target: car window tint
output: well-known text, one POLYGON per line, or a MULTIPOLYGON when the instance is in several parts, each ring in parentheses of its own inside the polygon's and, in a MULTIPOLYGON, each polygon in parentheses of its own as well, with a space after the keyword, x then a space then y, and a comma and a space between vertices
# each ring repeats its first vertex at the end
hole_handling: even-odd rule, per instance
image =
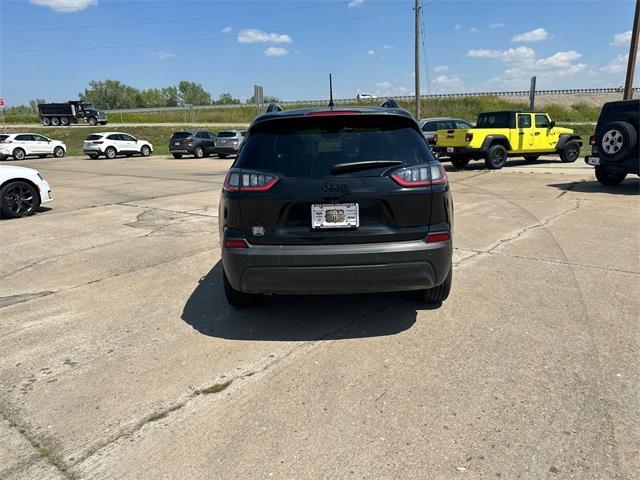
POLYGON ((35 135, 33 136, 35 141, 46 142, 50 141, 49 140, 49 139, 43 136, 39 135, 35 135))
POLYGON ((21 134, 23 135, 17 135, 15 138, 16 141, 33 141, 33 136, 31 135, 21 134))
POLYGON ((511 114, 508 112, 498 112, 494 113, 484 113, 479 115, 477 123, 475 128, 511 128, 511 114))
POLYGON ((519 115, 518 116, 518 128, 530 128, 531 126, 531 115, 521 114, 519 115))
POLYGON ((208 138, 208 136, 206 132, 198 132, 196 135, 197 138, 206 139, 208 138))
POLYGON ((172 139, 182 139, 190 137, 193 134, 190 132, 176 132, 172 134, 172 139))
MULTIPOLYGON (((278 173, 290 177, 315 178, 323 178, 331 175, 331 167, 336 164, 368 161, 389 160, 403 162, 399 165, 409 166, 429 161, 433 158, 421 134, 402 119, 381 119, 375 116, 365 117, 345 116, 341 118, 334 117, 309 119, 279 120, 257 125, 248 135, 235 166, 245 168, 278 173)), ((344 174, 354 176, 364 176, 379 175, 390 167, 386 166, 381 168, 344 174)))
POLYGON ((208 135, 209 139, 214 140, 216 139, 216 135, 214 133, 210 132, 208 132, 208 135))
POLYGON ((5 140, 10 136, 8 135, 0 135, 0 142, 1 142, 5 140))
POLYGON ((227 131, 223 131, 218 134, 218 138, 232 138, 236 136, 236 132, 227 131))
POLYGON ((135 141, 137 140, 133 137, 129 135, 125 134, 121 134, 121 140, 128 141, 135 141))
POLYGON ((107 135, 107 139, 112 140, 121 140, 121 136, 118 134, 112 134, 108 136, 107 135))
POLYGON ((93 134, 88 136, 84 139, 87 141, 98 140, 102 138, 102 135, 93 134))
POLYGON ((455 128, 460 129, 464 129, 473 128, 472 125, 467 122, 460 120, 456 120, 454 122, 455 124, 455 128))
POLYGON ((549 125, 549 121, 546 115, 542 114, 536 114, 535 117, 535 126, 538 128, 547 128, 549 125))

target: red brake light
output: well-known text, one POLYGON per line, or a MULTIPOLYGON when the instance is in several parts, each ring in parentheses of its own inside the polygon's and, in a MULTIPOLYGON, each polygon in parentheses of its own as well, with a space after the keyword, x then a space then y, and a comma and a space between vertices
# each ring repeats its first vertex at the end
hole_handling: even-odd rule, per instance
POLYGON ((450 239, 450 233, 448 232, 434 232, 429 234, 428 235, 425 239, 426 244, 427 243, 433 243, 449 241, 450 239))
POLYGON ((9 144, 13 142, 10 140, 2 140, 4 141, 0 141, 0 143, 5 144, 9 144))
POLYGON ((91 143, 96 144, 102 144, 105 142, 100 140, 98 141, 94 141, 91 143))
POLYGON ((248 245, 245 239, 225 239, 224 242, 224 247, 227 248, 248 248, 248 245))
POLYGON ((278 178, 273 175, 260 172, 256 172, 240 170, 235 170, 227 173, 223 186, 223 189, 227 191, 238 191, 261 192, 269 190, 278 182, 278 178))
POLYGON ((313 112, 305 114, 305 116, 310 116, 315 117, 322 116, 326 116, 349 115, 358 114, 361 112, 355 111, 338 110, 336 111, 325 111, 313 112))
POLYGON ((395 171, 389 176, 400 185, 404 187, 416 187, 446 183, 447 179, 447 176, 443 166, 439 164, 425 165, 425 164, 416 166, 403 168, 395 171))
POLYGON ((591 145, 595 145, 596 143, 596 137, 595 135, 591 135, 589 139, 589 144, 591 145))
POLYGON ((473 137, 473 133, 466 133, 465 136, 465 141, 469 142, 472 141, 473 137))

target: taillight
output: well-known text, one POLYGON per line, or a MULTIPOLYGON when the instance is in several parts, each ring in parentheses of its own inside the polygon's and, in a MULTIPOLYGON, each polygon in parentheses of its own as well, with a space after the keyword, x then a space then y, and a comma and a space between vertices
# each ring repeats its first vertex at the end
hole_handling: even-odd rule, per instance
POLYGON ((266 191, 272 188, 277 183, 278 178, 273 175, 257 172, 238 170, 228 172, 223 185, 223 189, 227 191, 253 191, 257 192, 266 191))
POLYGON ((433 141, 436 142, 437 142, 438 137, 437 134, 434 134, 433 141))
POLYGON ((589 144, 591 145, 595 145, 596 143, 596 137, 595 135, 591 135, 589 139, 589 144))
POLYGON ((2 140, 4 141, 0 141, 0 143, 5 144, 9 144, 13 142, 10 140, 2 140))
POLYGON ((447 176, 443 166, 439 164, 423 165, 403 168, 395 171, 389 176, 400 185, 404 187, 416 187, 446 183, 447 179, 447 176))
POLYGON ((101 140, 96 140, 98 141, 94 141, 91 143, 96 144, 102 144, 105 142, 101 140))
POLYGON ((465 137, 465 141, 469 142, 472 141, 473 137, 473 133, 466 133, 464 139, 465 137))
POLYGON ((428 234, 424 241, 426 242, 424 243, 432 243, 445 242, 450 240, 450 233, 448 232, 435 232, 428 234))
POLYGON ((248 248, 248 243, 243 239, 225 239, 224 242, 224 247, 227 248, 248 248))

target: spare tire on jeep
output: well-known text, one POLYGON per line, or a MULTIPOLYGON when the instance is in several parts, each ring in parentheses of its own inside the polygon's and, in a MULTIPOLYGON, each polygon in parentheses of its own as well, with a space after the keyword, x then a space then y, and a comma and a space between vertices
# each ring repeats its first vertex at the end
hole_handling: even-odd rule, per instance
POLYGON ((618 161, 630 156, 638 140, 638 133, 632 124, 624 121, 615 121, 607 124, 598 135, 596 140, 600 156, 604 159, 610 161, 618 161))

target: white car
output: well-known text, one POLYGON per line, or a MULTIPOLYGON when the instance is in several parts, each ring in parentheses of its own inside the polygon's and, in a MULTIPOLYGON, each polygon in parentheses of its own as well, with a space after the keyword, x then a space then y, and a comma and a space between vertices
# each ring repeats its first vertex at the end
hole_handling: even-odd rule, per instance
POLYGON ((95 159, 103 155, 107 158, 112 159, 121 154, 127 156, 131 156, 136 154, 148 157, 153 152, 153 146, 148 140, 140 140, 128 134, 120 132, 106 132, 92 134, 86 137, 83 144, 83 150, 90 158, 95 159))
POLYGON ((5 160, 10 157, 16 160, 22 160, 29 156, 38 156, 43 158, 49 155, 59 158, 64 157, 67 149, 65 143, 54 140, 39 134, 23 133, 16 134, 0 134, 0 160, 5 160))
POLYGON ((374 95, 367 93, 363 93, 365 92, 361 93, 358 93, 356 97, 357 100, 376 100, 378 97, 374 95))
POLYGON ((2 217, 9 218, 18 218, 30 215, 36 212, 42 204, 52 200, 51 189, 48 182, 42 177, 38 171, 30 168, 6 165, 0 165, 0 213, 2 217))

